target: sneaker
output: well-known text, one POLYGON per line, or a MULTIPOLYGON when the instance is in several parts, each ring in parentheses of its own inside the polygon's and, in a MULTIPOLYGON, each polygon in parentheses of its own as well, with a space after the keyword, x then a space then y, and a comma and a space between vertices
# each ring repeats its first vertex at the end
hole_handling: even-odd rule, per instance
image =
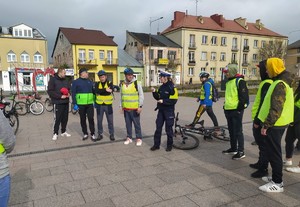
POLYGON ((260 178, 264 177, 268 175, 268 169, 265 169, 263 170, 260 169, 251 174, 251 177, 256 178, 260 178))
POLYGON ((58 135, 56 133, 54 134, 53 135, 52 140, 55 140, 53 141, 57 140, 58 135))
POLYGON ((259 187, 259 190, 266 192, 275 192, 273 193, 283 192, 284 190, 283 188, 283 184, 281 184, 283 183, 277 184, 272 181, 268 183, 259 187))
POLYGON ((237 154, 235 154, 232 158, 233 160, 237 160, 242 159, 246 157, 244 153, 245 152, 237 152, 237 154))
POLYGON ((228 154, 233 155, 237 154, 237 150, 232 150, 230 147, 230 149, 222 151, 223 154, 228 154))
POLYGON ((142 139, 137 139, 136 142, 136 146, 141 146, 142 144, 142 139))
POLYGON ((103 135, 101 134, 99 134, 97 138, 97 141, 99 141, 103 139, 103 135))
POLYGON ((272 177, 270 176, 264 176, 266 177, 262 177, 262 179, 263 181, 268 183, 272 181, 272 177))
POLYGON ((283 163, 284 166, 292 166, 293 165, 292 160, 284 160, 283 163))
POLYGON ((98 141, 96 138, 94 134, 91 135, 91 140, 94 142, 98 141))
POLYGON ((153 146, 149 149, 152 151, 159 150, 161 148, 157 146, 153 146))
POLYGON ((62 136, 65 137, 63 136, 69 137, 72 135, 66 132, 63 133, 60 135, 62 136))
POLYGON ((88 139, 88 135, 86 133, 82 138, 82 140, 84 140, 88 139))
POLYGON ((288 167, 287 166, 286 171, 296 173, 300 173, 300 167, 298 166, 294 167, 288 167))
POLYGON ((253 164, 249 164, 250 167, 254 169, 259 169, 259 162, 253 164))
POLYGON ((172 151, 172 146, 167 146, 166 151, 168 152, 172 151))
POLYGON ((110 135, 110 140, 113 141, 115 141, 115 138, 113 134, 110 135))
POLYGON ((132 143, 132 139, 127 137, 124 143, 125 145, 129 145, 127 144, 132 143))

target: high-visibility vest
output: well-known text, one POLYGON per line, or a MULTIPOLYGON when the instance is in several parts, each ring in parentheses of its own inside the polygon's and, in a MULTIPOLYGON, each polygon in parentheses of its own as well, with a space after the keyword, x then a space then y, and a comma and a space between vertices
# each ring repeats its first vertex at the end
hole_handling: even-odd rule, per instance
POLYGON ((224 109, 227 110, 233 110, 237 109, 239 101, 238 93, 238 89, 237 86, 242 78, 239 78, 238 83, 236 83, 236 78, 233 79, 228 81, 227 81, 226 85, 225 98, 224 109))
POLYGON ((300 108, 300 99, 299 97, 298 101, 295 102, 295 106, 298 108, 300 108))
POLYGON ((169 96, 169 99, 174 99, 178 100, 178 92, 177 88, 174 88, 174 94, 169 96))
MULTIPOLYGON (((204 100, 205 98, 205 92, 204 87, 205 83, 204 83, 201 88, 200 91, 200 100, 204 100)), ((209 81, 206 83, 210 84, 210 94, 209 99, 212 99, 212 85, 209 81)))
POLYGON ((135 86, 134 82, 131 83, 127 85, 124 83, 123 83, 121 88, 121 92, 122 98, 121 96, 122 103, 122 107, 124 108, 131 109, 135 109, 139 108, 139 96, 138 91, 135 86))
POLYGON ((3 145, 1 143, 0 145, 0 153, 1 155, 4 151, 5 153, 5 149, 3 145))
POLYGON ((252 107, 252 119, 253 121, 258 111, 259 106, 262 100, 261 99, 261 92, 262 88, 266 82, 267 83, 272 84, 273 82, 273 80, 269 79, 265 79, 267 80, 263 80, 259 85, 257 93, 252 107))
POLYGON ((285 126, 293 122, 294 108, 294 102, 293 89, 287 84, 283 81, 281 80, 277 80, 272 83, 266 95, 260 110, 258 117, 262 122, 264 122, 269 113, 271 104, 271 97, 275 88, 277 84, 281 82, 285 84, 286 90, 286 96, 282 112, 279 118, 275 123, 274 126, 285 126))
MULTIPOLYGON (((112 93, 108 95, 101 95, 97 94, 96 97, 96 103, 102 105, 100 104, 104 104, 109 105, 113 103, 113 97, 112 93)), ((104 86, 105 87, 102 87, 102 83, 100 81, 99 84, 98 88, 100 89, 104 89, 109 88, 109 81, 107 81, 104 86)))

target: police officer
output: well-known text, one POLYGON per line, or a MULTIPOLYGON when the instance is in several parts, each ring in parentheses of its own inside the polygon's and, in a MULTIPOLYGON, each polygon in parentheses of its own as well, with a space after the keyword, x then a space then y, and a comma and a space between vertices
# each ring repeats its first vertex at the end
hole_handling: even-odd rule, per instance
POLYGON ((96 96, 95 107, 96 107, 97 115, 98 136, 96 140, 97 141, 103 139, 103 116, 105 112, 105 114, 107 119, 109 132, 110 136, 110 140, 113 141, 115 140, 114 135, 113 114, 113 110, 112 106, 113 100, 113 83, 107 80, 107 75, 105 70, 101 70, 98 72, 98 76, 100 81, 95 83, 95 88, 94 88, 96 96))
POLYGON ((167 134, 167 146, 166 151, 171 151, 173 143, 173 128, 175 115, 174 111, 175 109, 175 105, 178 99, 178 94, 177 90, 174 85, 171 78, 171 74, 167 72, 160 72, 159 77, 162 84, 157 91, 153 87, 152 90, 153 97, 157 100, 157 106, 155 110, 159 109, 158 112, 156 122, 156 130, 154 136, 154 145, 149 149, 152 151, 158 150, 160 147, 161 141, 162 127, 165 122, 165 130, 167 134))

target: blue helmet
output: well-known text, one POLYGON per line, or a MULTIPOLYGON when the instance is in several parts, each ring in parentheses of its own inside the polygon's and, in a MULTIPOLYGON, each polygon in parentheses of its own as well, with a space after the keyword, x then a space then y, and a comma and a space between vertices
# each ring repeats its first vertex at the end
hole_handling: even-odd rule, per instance
POLYGON ((199 75, 200 78, 208 78, 210 74, 207 72, 201 72, 199 75))
POLYGON ((106 75, 106 71, 105 70, 101 70, 98 72, 98 76, 106 75))
POLYGON ((134 72, 131 68, 125 68, 124 73, 125 75, 132 74, 133 76, 134 72))

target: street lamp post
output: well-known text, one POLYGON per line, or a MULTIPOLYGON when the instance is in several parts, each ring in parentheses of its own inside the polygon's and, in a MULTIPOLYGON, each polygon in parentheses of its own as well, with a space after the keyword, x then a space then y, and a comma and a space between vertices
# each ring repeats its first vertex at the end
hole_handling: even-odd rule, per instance
POLYGON ((163 18, 163 17, 158 18, 153 20, 152 21, 150 16, 150 25, 149 40, 149 69, 148 74, 149 78, 148 76, 149 82, 149 87, 151 87, 151 24, 154 22, 159 20, 163 18))

